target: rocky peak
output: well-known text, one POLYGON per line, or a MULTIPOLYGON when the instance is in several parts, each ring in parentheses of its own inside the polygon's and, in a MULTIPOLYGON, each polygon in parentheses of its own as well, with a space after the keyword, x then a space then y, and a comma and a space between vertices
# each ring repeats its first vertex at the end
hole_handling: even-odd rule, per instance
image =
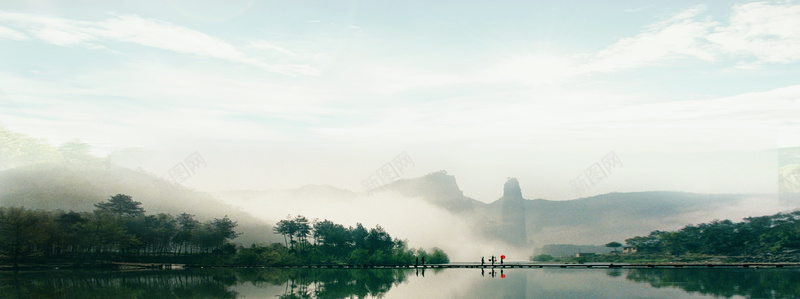
POLYGON ((522 199, 521 188, 520 188, 518 180, 515 178, 508 178, 508 179, 504 186, 504 193, 503 197, 506 199, 522 199))

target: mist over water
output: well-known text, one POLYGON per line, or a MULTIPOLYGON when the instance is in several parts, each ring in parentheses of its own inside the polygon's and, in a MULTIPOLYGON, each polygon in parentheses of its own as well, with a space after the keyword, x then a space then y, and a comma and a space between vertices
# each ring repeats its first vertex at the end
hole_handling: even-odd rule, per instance
POLYGON ((408 241, 408 247, 428 249, 432 247, 442 248, 449 256, 451 261, 464 261, 475 262, 480 261, 480 257, 505 254, 511 260, 526 260, 530 254, 523 249, 518 250, 500 241, 483 237, 475 227, 475 221, 463 216, 456 215, 419 197, 407 197, 391 191, 369 195, 365 193, 354 193, 350 196, 323 196, 319 194, 300 196, 288 194, 284 192, 266 192, 261 195, 250 195, 246 198, 229 193, 216 193, 217 198, 226 203, 237 207, 267 221, 274 222, 290 216, 302 215, 311 219, 328 220, 348 226, 355 226, 358 222, 368 228, 380 225, 394 238, 408 241))

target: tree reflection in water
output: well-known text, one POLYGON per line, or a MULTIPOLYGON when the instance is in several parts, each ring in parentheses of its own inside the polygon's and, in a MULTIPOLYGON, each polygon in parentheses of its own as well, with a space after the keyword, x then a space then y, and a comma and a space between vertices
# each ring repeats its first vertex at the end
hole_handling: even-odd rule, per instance
MULTIPOLYGON (((303 269, 257 268, 236 269, 226 268, 208 268, 166 271, 65 271, 21 272, 17 274, 10 272, 0 272, 0 299, 5 298, 235 298, 244 296, 290 298, 369 298, 385 296, 390 290, 414 277, 421 279, 436 279, 441 287, 454 280, 473 279, 480 284, 467 292, 484 297, 502 295, 509 298, 521 298, 532 292, 546 296, 571 294, 581 296, 586 288, 571 289, 569 285, 563 285, 564 289, 540 288, 534 282, 563 281, 565 277, 573 277, 575 285, 580 286, 592 273, 601 274, 593 270, 531 269, 510 271, 481 269, 482 278, 477 272, 453 270, 451 275, 425 275, 424 270, 402 269, 303 269)), ((616 282, 624 277, 628 281, 648 284, 655 288, 671 288, 707 296, 727 297, 740 296, 751 298, 800 298, 800 268, 765 268, 716 268, 653 269, 601 269, 616 282)), ((612 283, 608 286, 621 287, 612 283)))
POLYGON ((235 298, 240 295, 230 288, 237 284, 250 283, 257 287, 284 287, 284 294, 279 298, 352 298, 381 297, 394 286, 405 281, 410 270, 390 269, 360 269, 356 270, 338 269, 245 269, 213 268, 169 271, 134 271, 124 272, 86 271, 59 271, 19 273, 0 273, 0 298, 235 298))
POLYGON ((724 297, 743 296, 750 298, 800 298, 800 269, 782 269, 768 268, 754 269, 750 268, 746 269, 718 268, 711 269, 705 268, 689 268, 685 269, 627 269, 626 279, 638 282, 647 283, 656 288, 671 287, 677 287, 687 292, 724 297))
POLYGON ((262 283, 268 283, 274 285, 285 285, 285 294, 279 298, 349 298, 353 297, 362 298, 383 296, 394 286, 404 282, 410 270, 392 269, 359 269, 355 270, 339 269, 286 269, 266 271, 259 271, 264 269, 249 269, 258 271, 254 274, 259 278, 246 280, 257 286, 262 283))
POLYGON ((126 272, 86 271, 63 271, 20 273, 0 273, 0 298, 190 298, 236 298, 236 292, 231 291, 226 288, 236 282, 236 277, 227 271, 200 271, 188 270, 186 271, 130 271, 126 272))

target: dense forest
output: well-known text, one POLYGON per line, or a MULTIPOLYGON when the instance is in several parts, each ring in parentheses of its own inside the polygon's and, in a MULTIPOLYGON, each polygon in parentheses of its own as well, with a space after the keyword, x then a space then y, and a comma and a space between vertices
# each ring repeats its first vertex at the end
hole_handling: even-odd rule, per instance
POLYGON ((235 231, 237 223, 226 216, 203 222, 196 220, 193 214, 183 213, 177 216, 163 213, 147 215, 140 202, 134 201, 129 195, 119 194, 95 205, 95 209, 89 212, 29 210, 23 207, 0 207, 0 260, 17 268, 20 263, 49 263, 64 262, 78 265, 112 261, 152 261, 217 265, 257 266, 338 263, 361 264, 412 264, 424 258, 427 263, 449 263, 447 255, 435 247, 430 255, 423 249, 408 249, 405 241, 393 239, 380 225, 368 230, 361 225, 347 228, 327 220, 311 222, 302 216, 279 221, 274 231, 289 239, 283 244, 278 243, 267 245, 253 244, 248 247, 237 246, 232 241, 240 234, 235 231))
POLYGON ((368 230, 359 222, 355 228, 341 225, 328 220, 310 222, 306 217, 299 215, 298 216, 279 221, 274 228, 275 232, 284 236, 289 251, 295 252, 295 257, 304 263, 323 264, 337 263, 358 264, 395 264, 406 265, 418 263, 440 264, 449 262, 449 257, 440 248, 433 248, 430 254, 421 248, 416 250, 408 248, 405 241, 392 237, 380 225, 368 230))
POLYGON ((696 225, 689 225, 677 231, 653 231, 649 235, 630 238, 625 240, 628 245, 636 247, 640 253, 658 253, 676 255, 680 255, 692 253, 697 254, 720 255, 752 255, 757 256, 781 254, 795 254, 800 252, 800 210, 788 213, 779 213, 775 215, 745 218, 742 222, 733 222, 729 220, 719 220, 696 225))

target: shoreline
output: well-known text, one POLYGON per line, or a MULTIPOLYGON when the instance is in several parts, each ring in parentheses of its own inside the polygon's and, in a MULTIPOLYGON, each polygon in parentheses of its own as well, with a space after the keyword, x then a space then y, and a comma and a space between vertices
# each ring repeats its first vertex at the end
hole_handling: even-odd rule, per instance
POLYGON ((775 268, 800 268, 800 263, 709 263, 664 262, 660 263, 586 263, 582 264, 576 263, 508 263, 501 265, 486 265, 459 263, 420 265, 373 265, 339 264, 335 265, 321 264, 298 265, 248 266, 224 265, 182 264, 158 263, 112 263, 78 266, 61 264, 57 265, 38 264, 22 265, 16 269, 8 265, 0 265, 0 272, 31 271, 93 270, 110 270, 114 271, 137 270, 173 270, 215 268, 250 269, 257 268, 292 269, 531 269, 554 268, 580 269, 645 268, 678 269, 717 268, 740 268, 744 269, 775 268))

